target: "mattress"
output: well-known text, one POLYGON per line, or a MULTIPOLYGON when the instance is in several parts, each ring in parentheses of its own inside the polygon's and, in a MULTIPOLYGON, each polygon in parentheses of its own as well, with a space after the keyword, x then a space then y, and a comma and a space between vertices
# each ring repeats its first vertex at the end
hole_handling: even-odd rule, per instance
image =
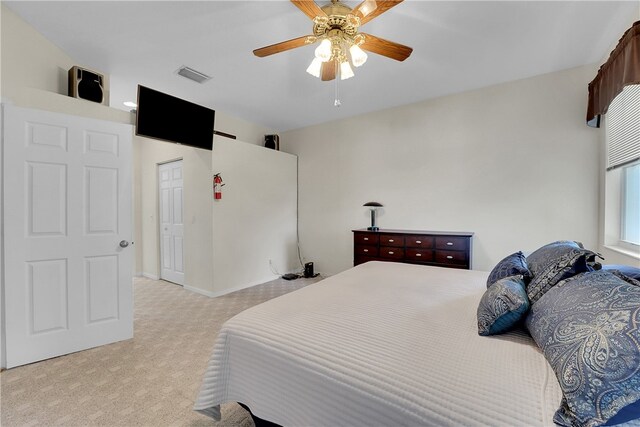
POLYGON ((493 337, 478 337, 476 322, 477 305, 486 288, 486 272, 384 262, 368 262, 304 288, 248 309, 227 321, 220 330, 195 406, 196 410, 220 420, 220 404, 232 401, 245 403, 256 416, 286 426, 324 426, 335 425, 368 426, 462 425, 473 426, 553 425, 552 418, 561 400, 559 385, 543 355, 526 332, 513 332, 493 337))

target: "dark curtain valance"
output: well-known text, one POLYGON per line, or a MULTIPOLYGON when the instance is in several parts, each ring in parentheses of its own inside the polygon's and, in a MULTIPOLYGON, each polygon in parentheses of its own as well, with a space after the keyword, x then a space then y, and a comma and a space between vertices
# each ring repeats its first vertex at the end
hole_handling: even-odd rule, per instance
POLYGON ((632 84, 640 84, 640 21, 636 21, 624 34, 606 62, 600 68, 595 78, 588 86, 589 95, 586 121, 590 126, 599 127, 599 116, 606 113, 611 101, 623 90, 624 86, 632 84))

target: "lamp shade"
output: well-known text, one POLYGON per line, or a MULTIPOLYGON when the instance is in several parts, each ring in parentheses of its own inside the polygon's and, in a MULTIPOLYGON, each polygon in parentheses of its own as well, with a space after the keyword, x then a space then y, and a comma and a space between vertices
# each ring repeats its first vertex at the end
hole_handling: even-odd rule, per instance
POLYGON ((306 71, 313 76, 319 78, 321 70, 322 62, 319 58, 314 58, 310 65, 307 69, 306 71))
POLYGON ((350 78, 354 76, 354 74, 349 64, 349 62, 345 61, 340 64, 340 76, 341 80, 345 80, 350 78))
POLYGON ((349 49, 351 56, 352 63, 355 67, 359 67, 365 63, 368 57, 367 55, 358 45, 354 44, 349 49))
POLYGON ((383 207, 383 205, 377 202, 368 202, 363 205, 363 206, 368 207, 383 207))
POLYGON ((315 57, 322 61, 322 62, 326 62, 330 60, 332 55, 332 45, 330 39, 324 39, 316 49, 315 52, 315 57))
POLYGON ((382 207, 384 206, 380 203, 376 202, 371 201, 373 202, 368 202, 363 205, 363 206, 368 208, 370 209, 371 221, 371 226, 367 228, 367 230, 376 231, 380 230, 379 229, 376 224, 376 212, 378 208, 382 207))

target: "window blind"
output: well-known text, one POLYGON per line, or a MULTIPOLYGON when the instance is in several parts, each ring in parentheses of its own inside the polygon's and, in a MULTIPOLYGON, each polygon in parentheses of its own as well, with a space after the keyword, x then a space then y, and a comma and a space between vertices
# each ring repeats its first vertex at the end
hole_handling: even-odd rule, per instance
POLYGON ((607 170, 628 164, 636 160, 640 159, 640 84, 625 86, 624 90, 612 101, 605 117, 606 134, 607 142, 607 170))

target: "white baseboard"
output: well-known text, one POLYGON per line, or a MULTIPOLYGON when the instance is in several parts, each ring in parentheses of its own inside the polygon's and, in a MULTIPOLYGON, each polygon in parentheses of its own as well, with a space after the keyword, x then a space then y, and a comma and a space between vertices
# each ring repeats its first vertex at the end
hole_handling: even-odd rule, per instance
POLYGON ((151 274, 149 273, 143 272, 142 271, 141 276, 152 280, 160 280, 160 278, 156 275, 151 274))
POLYGON ((216 291, 208 291, 198 288, 193 287, 186 285, 183 286, 184 289, 212 298, 221 296, 257 285, 277 279, 279 276, 274 275, 260 280, 255 281, 239 286, 233 288, 216 291))
POLYGON ((199 288, 193 287, 187 285, 183 285, 183 288, 186 290, 202 295, 209 297, 214 297, 219 296, 210 291, 207 291, 199 288))

